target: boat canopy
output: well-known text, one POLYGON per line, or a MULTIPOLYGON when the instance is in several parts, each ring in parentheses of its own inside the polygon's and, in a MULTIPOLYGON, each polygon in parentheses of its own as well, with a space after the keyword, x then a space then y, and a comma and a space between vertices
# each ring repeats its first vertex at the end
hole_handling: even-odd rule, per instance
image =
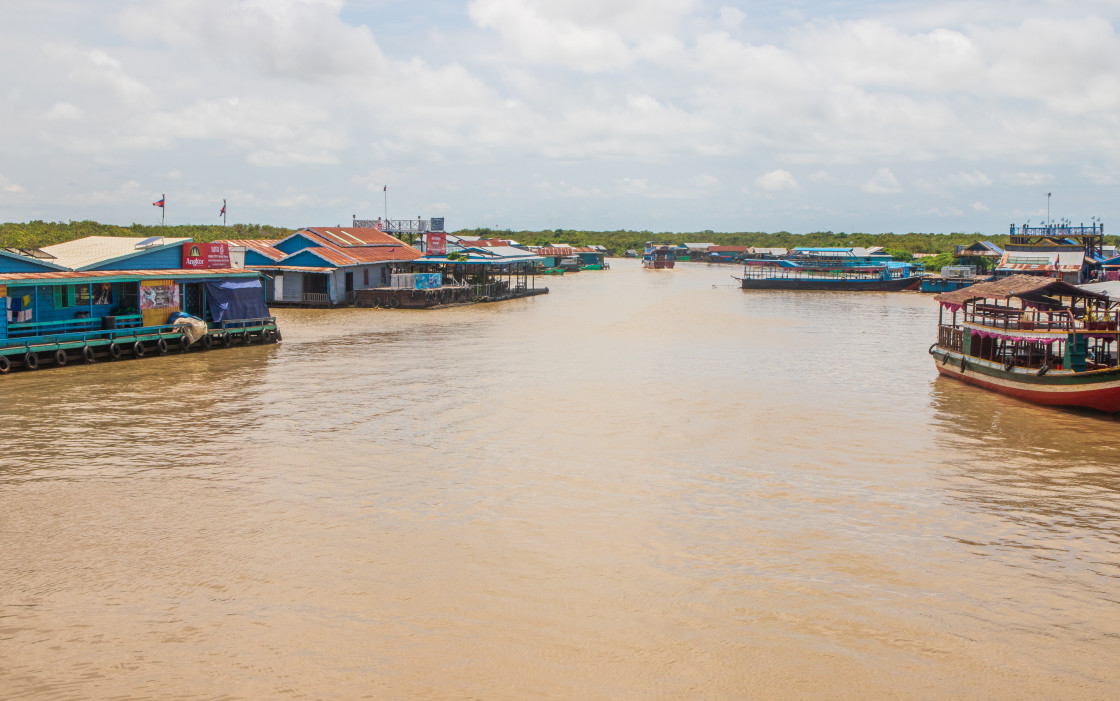
POLYGON ((937 295, 935 299, 944 306, 959 308, 968 302, 980 299, 992 299, 1007 300, 1012 297, 1035 301, 1045 301, 1044 297, 1066 297, 1110 301, 1108 296, 1083 289, 1059 279, 1028 275, 1014 275, 989 282, 978 283, 967 287, 937 295))
POLYGON ((800 268, 802 266, 796 262, 784 259, 748 259, 743 262, 747 265, 766 266, 773 267, 775 266, 789 268, 800 268))

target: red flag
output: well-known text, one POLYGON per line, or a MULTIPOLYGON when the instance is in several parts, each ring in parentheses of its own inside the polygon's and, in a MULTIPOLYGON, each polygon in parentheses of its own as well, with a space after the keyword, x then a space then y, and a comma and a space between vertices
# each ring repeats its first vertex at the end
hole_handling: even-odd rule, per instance
POLYGON ((219 213, 219 217, 225 215, 226 211, 226 203, 224 199, 223 201, 223 205, 219 213))
POLYGON ((384 186, 383 187, 383 192, 387 192, 387 185, 386 185, 384 186))
POLYGON ((154 207, 155 206, 162 208, 164 208, 165 204, 165 198, 161 197, 162 198, 157 201, 152 203, 154 207))

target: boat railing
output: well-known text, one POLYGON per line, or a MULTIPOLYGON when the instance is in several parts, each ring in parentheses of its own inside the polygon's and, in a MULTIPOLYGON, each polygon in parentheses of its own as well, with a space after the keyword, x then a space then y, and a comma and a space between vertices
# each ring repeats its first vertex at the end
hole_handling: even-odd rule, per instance
MULTIPOLYGON (((1026 313, 1022 310, 1003 308, 986 308, 978 305, 974 310, 965 314, 965 322, 973 324, 993 328, 1012 330, 1059 332, 1072 332, 1083 328, 1068 309, 1056 310, 1036 310, 1032 313, 1026 313)), ((1116 329, 1116 321, 1112 320, 1110 328, 1116 329)))
POLYGON ((184 326, 171 324, 156 326, 142 327, 138 325, 133 327, 112 329, 100 329, 85 331, 76 331, 48 333, 34 336, 14 337, 10 333, 8 339, 0 339, 0 351, 10 351, 15 348, 29 350, 43 346, 52 347, 66 345, 115 342, 119 339, 129 339, 129 343, 139 336, 144 337, 181 336, 184 326))
POLYGON ((57 320, 9 323, 7 329, 8 338, 30 338, 49 335, 84 333, 103 330, 104 325, 103 319, 114 319, 115 328, 137 328, 141 326, 141 316, 137 314, 102 317, 87 317, 57 320))
POLYGON ((938 345, 951 351, 961 352, 962 346, 963 332, 961 328, 947 325, 939 325, 938 345))

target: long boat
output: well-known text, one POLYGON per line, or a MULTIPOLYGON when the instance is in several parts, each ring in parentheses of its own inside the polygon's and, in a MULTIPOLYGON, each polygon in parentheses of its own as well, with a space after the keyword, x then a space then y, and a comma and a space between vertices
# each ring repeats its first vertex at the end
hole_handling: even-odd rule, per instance
POLYGON ((1045 405, 1088 408, 1108 413, 1120 412, 1120 357, 1118 351, 1120 308, 1108 296, 1088 291, 1054 278, 1024 275, 1014 275, 935 296, 940 305, 938 340, 929 349, 939 374, 1021 399, 1045 405))
POLYGON ((899 291, 913 288, 919 285, 921 278, 914 271, 914 267, 904 263, 896 264, 890 262, 851 264, 841 261, 831 263, 818 261, 777 259, 750 259, 745 261, 743 276, 739 278, 743 290, 801 290, 824 291, 899 291))

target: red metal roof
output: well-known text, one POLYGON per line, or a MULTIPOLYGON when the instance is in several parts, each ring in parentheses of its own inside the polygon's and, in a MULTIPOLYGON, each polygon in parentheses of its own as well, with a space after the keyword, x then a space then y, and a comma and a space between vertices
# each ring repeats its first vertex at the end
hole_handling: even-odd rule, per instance
POLYGON ((563 256, 578 253, 603 253, 596 249, 586 246, 581 247, 544 247, 540 248, 535 251, 537 255, 548 256, 563 256))
POLYGON ((283 258, 287 254, 273 247, 280 240, 256 239, 226 239, 219 241, 230 245, 241 246, 255 251, 271 259, 276 260, 283 258))
POLYGON ((389 235, 375 228, 307 228, 297 232, 322 245, 322 247, 310 249, 338 266, 345 266, 366 263, 415 260, 424 256, 420 251, 389 235))

